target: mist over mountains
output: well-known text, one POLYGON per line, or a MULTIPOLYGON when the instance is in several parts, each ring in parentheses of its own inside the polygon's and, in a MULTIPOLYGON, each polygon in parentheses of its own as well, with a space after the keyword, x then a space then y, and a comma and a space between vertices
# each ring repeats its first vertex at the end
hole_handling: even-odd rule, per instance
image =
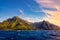
POLYGON ((60 27, 57 26, 53 24, 48 22, 49 21, 45 21, 43 20, 42 22, 30 23, 22 19, 17 16, 12 17, 14 18, 10 18, 6 20, 5 20, 2 22, 0 22, 0 30, 59 30, 60 28, 60 27))

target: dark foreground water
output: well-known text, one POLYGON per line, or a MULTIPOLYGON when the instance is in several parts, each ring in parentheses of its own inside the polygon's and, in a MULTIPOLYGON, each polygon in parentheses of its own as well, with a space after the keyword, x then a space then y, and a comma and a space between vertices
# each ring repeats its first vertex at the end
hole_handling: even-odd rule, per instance
POLYGON ((11 31, 6 31, 0 30, 0 40, 60 40, 60 30, 19 30, 15 31, 17 30, 11 31))

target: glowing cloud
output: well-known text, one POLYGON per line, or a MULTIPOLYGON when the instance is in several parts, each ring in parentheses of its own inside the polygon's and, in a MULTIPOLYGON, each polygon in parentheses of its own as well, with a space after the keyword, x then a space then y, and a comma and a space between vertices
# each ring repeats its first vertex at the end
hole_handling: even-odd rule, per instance
POLYGON ((60 26, 60 0, 35 0, 37 4, 38 2, 39 6, 46 15, 46 17, 44 17, 44 20, 46 20, 50 22, 59 26, 60 26), (47 9, 48 7, 48 10, 45 10, 47 9), (46 9, 44 9, 45 7, 46 9), (54 9, 54 10, 53 11, 53 9, 54 9))

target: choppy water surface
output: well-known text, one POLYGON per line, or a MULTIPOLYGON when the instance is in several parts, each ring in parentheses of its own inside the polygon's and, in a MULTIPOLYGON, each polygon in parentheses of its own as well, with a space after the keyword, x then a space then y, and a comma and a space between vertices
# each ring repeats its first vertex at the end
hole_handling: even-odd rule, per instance
POLYGON ((17 30, 11 31, 6 31, 0 30, 0 40, 60 40, 60 30, 19 30, 15 31, 17 30))

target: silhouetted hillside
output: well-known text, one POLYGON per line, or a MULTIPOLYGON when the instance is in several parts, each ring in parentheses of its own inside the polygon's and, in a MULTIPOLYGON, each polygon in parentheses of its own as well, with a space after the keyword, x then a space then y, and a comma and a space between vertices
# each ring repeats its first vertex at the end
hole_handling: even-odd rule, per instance
POLYGON ((27 22, 21 19, 17 16, 12 17, 14 18, 10 18, 8 19, 3 21, 2 24, 0 21, 0 30, 31 30, 34 29, 32 30, 36 29, 33 27, 27 22))
POLYGON ((43 22, 38 22, 30 24, 32 25, 39 29, 51 30, 56 30, 54 29, 59 30, 60 28, 60 27, 59 27, 56 25, 52 24, 47 21, 41 21, 43 22))

